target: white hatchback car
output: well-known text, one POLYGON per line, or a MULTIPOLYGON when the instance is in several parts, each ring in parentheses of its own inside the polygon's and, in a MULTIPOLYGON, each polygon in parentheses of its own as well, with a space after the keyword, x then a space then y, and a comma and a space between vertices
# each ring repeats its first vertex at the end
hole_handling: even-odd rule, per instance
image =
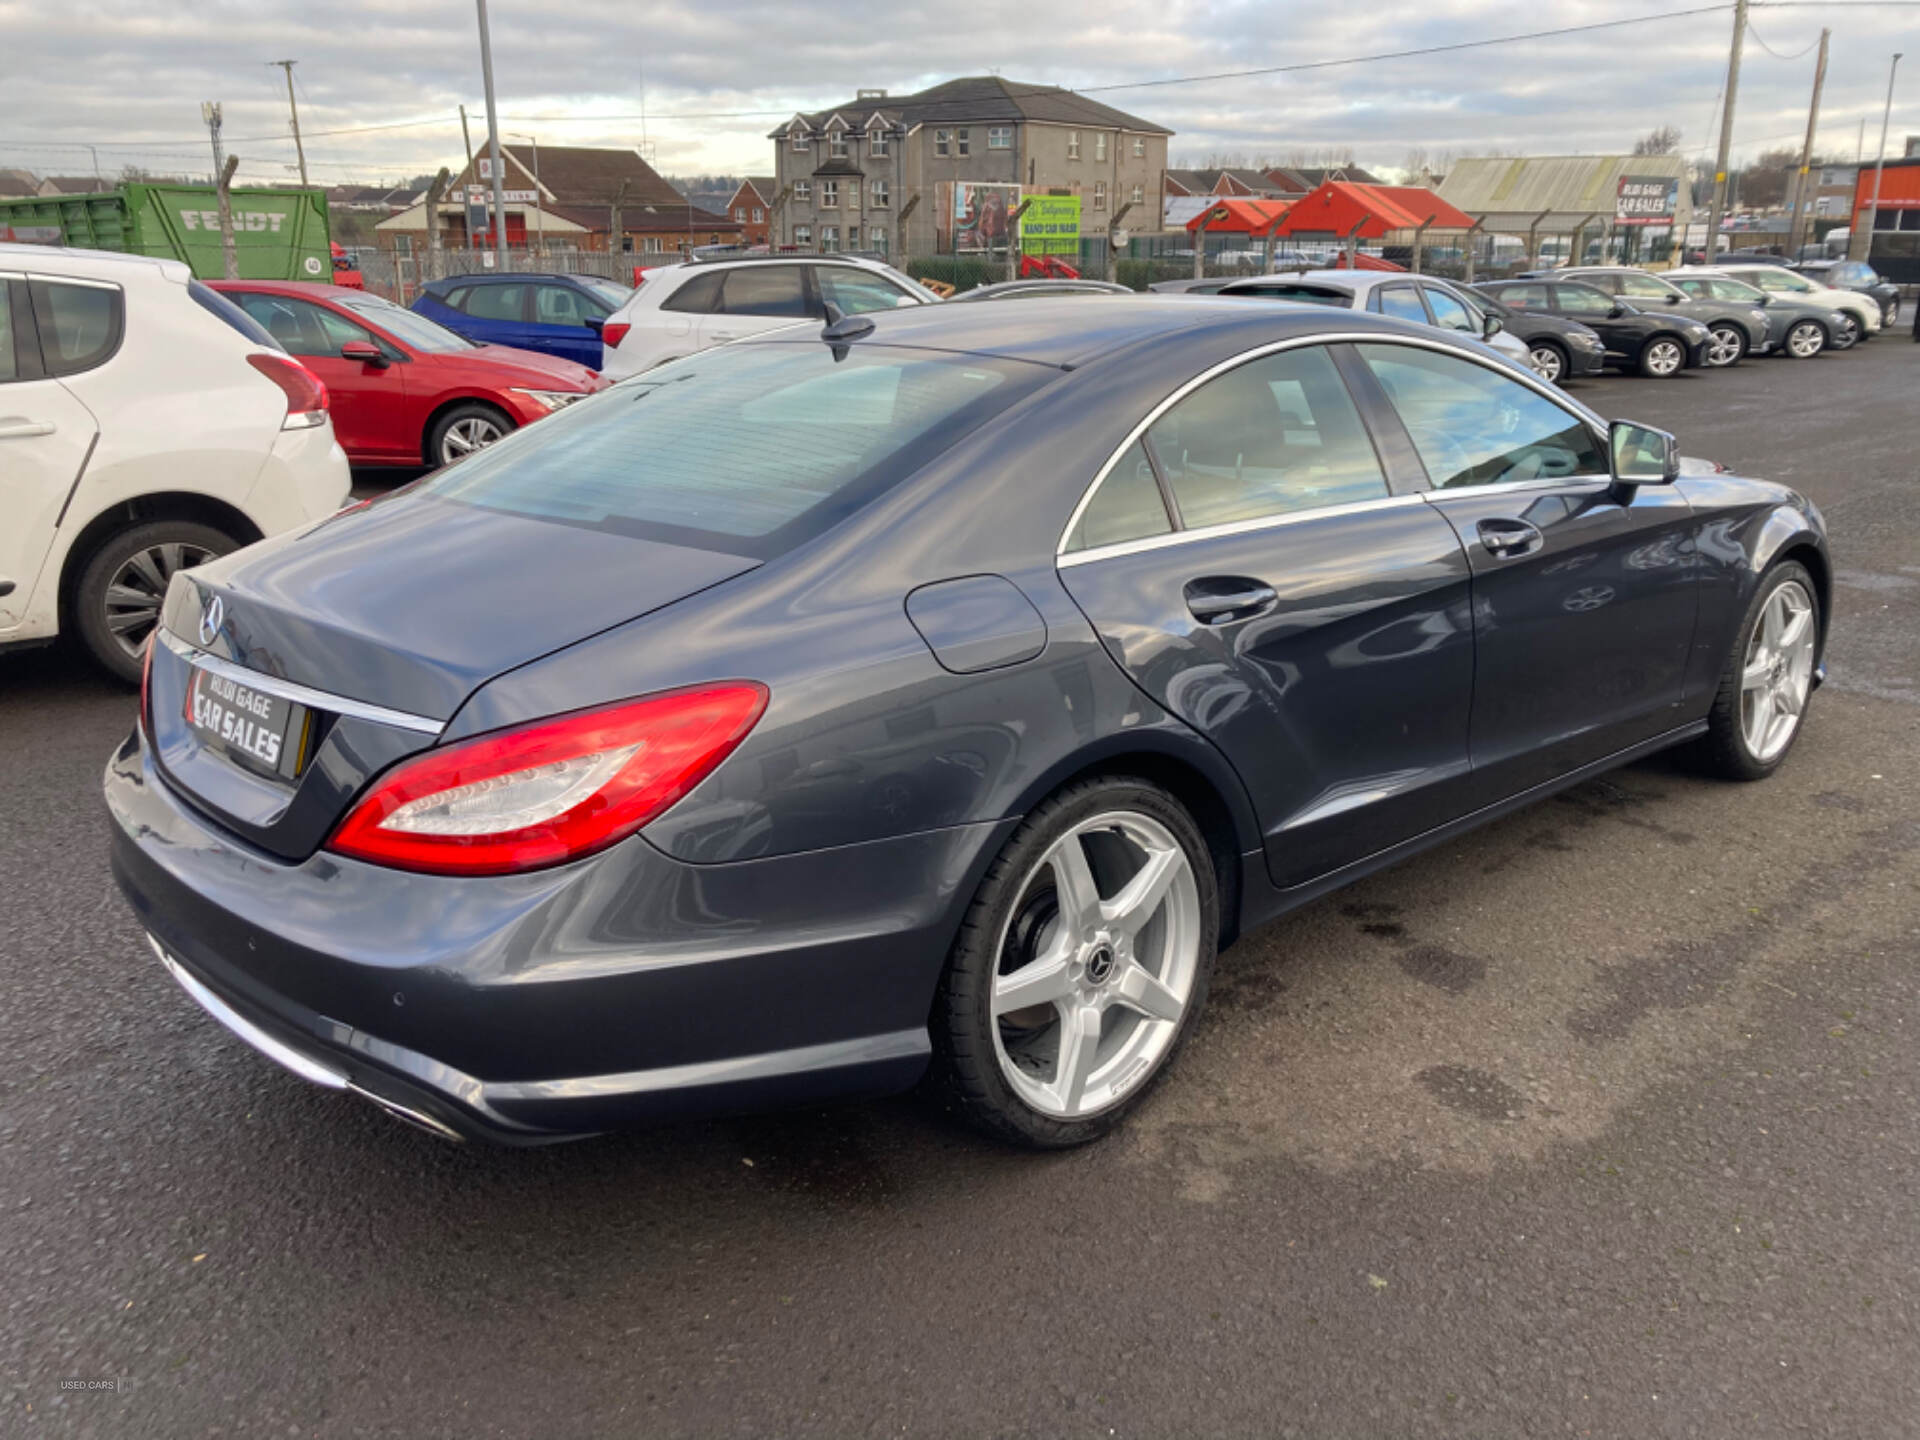
POLYGON ((1814 304, 1838 313, 1851 325, 1852 333, 1837 334, 1832 341, 1834 350, 1850 349, 1855 343, 1879 332, 1883 324, 1878 302, 1864 293, 1830 287, 1780 265, 1723 261, 1713 266, 1686 266, 1667 273, 1669 278, 1674 275, 1722 275, 1797 302, 1814 304))
POLYGON ((136 681, 171 573, 335 512, 349 497, 347 457, 334 439, 325 387, 239 309, 197 281, 180 261, 0 242, 0 593, 0 648, 50 642, 63 628, 77 632, 97 660, 123 679, 136 681))
POLYGON ((824 318, 829 302, 844 315, 935 302, 940 297, 884 263, 853 256, 721 256, 647 269, 639 287, 625 305, 603 322, 604 374, 608 379, 623 379, 706 348, 801 321, 824 318))

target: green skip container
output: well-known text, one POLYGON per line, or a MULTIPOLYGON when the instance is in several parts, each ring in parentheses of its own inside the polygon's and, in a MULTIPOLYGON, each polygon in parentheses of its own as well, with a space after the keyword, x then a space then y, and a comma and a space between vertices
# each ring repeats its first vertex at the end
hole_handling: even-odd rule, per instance
MULTIPOLYGON (((0 238, 181 259, 201 278, 222 278, 225 272, 215 188, 188 184, 132 182, 105 193, 0 199, 0 238)), ((325 195, 322 190, 291 188, 235 189, 230 194, 239 278, 331 282, 333 270, 325 195)))

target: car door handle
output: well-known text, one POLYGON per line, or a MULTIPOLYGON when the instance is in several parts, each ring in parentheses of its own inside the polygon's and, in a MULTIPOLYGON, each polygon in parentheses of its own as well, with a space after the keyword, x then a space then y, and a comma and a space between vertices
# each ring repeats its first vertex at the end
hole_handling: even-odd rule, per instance
POLYGON ((739 337, 735 331, 716 331, 710 332, 709 338, 714 341, 723 343, 730 342, 739 337))
POLYGON ((52 422, 36 421, 20 416, 0 417, 0 439, 13 438, 26 438, 50 435, 56 432, 56 425, 52 422))
POLYGON ((1542 532, 1530 523, 1515 519, 1500 518, 1480 520, 1477 529, 1478 537, 1484 548, 1496 558, 1512 558, 1533 552, 1543 546, 1542 532))
POLYGON ((1269 609, 1278 601, 1274 589, 1260 581, 1243 577, 1206 577, 1189 582, 1185 588, 1185 596, 1190 611, 1202 624, 1217 625, 1250 618, 1269 609))

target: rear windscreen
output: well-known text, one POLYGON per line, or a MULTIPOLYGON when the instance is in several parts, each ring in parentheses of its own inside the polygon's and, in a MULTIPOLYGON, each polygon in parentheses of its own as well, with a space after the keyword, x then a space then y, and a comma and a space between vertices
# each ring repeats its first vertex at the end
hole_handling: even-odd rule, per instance
POLYGON ((763 343, 712 350, 661 368, 582 401, 433 477, 424 486, 428 494, 501 511, 764 559, 822 531, 913 471, 1058 371, 1024 362, 864 345, 763 343))
POLYGON ((1234 296, 1253 296, 1264 299, 1283 300, 1343 308, 1352 306, 1352 297, 1349 293, 1307 285, 1265 284, 1255 287, 1238 287, 1222 293, 1234 296))

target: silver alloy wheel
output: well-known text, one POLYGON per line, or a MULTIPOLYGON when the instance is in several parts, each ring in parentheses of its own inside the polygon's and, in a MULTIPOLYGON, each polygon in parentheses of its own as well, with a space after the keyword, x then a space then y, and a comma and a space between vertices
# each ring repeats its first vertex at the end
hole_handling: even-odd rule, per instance
POLYGON ((1558 350, 1550 345, 1542 344, 1531 348, 1529 357, 1532 367, 1539 376, 1550 383, 1557 383, 1562 377, 1564 365, 1558 350))
POLYGON ((1836 350, 1846 350, 1852 348, 1861 337, 1861 325, 1859 319, 1849 311, 1839 310, 1841 320, 1839 332, 1834 338, 1833 345, 1836 350))
POLYGON ((1792 327, 1788 334, 1786 343, 1788 351, 1794 358, 1803 359, 1811 358, 1824 349, 1826 341, 1824 332, 1818 324, 1810 320, 1803 320, 1792 327))
POLYGON ((1662 338, 1654 340, 1648 347, 1645 362, 1647 370, 1656 377, 1669 377, 1678 371, 1684 363, 1684 352, 1676 340, 1662 338))
POLYGON ((1706 352, 1706 363, 1711 367, 1722 368, 1736 363, 1741 357, 1744 347, 1744 337, 1739 328, 1727 322, 1711 327, 1709 343, 1706 352))
POLYGON ((1765 763, 1778 756, 1787 746, 1800 723, 1811 687, 1815 644, 1814 605, 1803 584, 1790 580, 1782 584, 1768 597, 1749 644, 1741 681, 1741 724, 1746 745, 1754 760, 1765 763))
POLYGON ((1018 1097, 1037 1112, 1058 1119, 1083 1119, 1121 1103, 1151 1077, 1179 1034, 1197 975, 1201 943, 1201 911, 1197 879, 1185 851, 1163 823, 1136 810, 1103 812, 1081 822, 1054 843, 1029 871, 1000 939, 990 1004, 991 1029, 1001 1074, 1018 1097))
POLYGON ((503 438, 504 430, 494 422, 482 416, 469 416, 453 423, 444 434, 441 444, 441 463, 450 464, 503 438))
POLYGON ((156 626, 170 579, 176 571, 197 566, 215 558, 215 552, 197 544, 168 542, 138 551, 121 564, 107 585, 104 596, 105 627, 123 651, 137 660, 148 638, 156 626))

